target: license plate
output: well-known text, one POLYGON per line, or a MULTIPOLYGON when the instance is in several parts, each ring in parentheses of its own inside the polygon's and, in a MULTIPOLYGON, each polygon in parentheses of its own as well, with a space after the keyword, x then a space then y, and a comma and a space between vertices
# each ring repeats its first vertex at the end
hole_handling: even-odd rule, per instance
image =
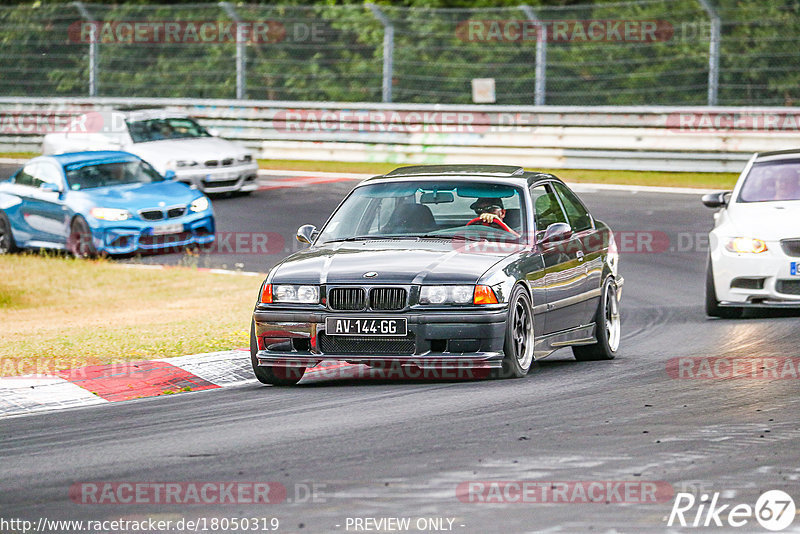
POLYGON ((407 322, 406 318, 363 318, 341 317, 328 317, 326 320, 326 335, 333 335, 364 336, 407 336, 407 322))
POLYGON ((224 181, 228 181, 233 179, 237 179, 238 177, 237 173, 233 172, 231 173, 209 174, 206 175, 206 182, 224 181))
POLYGON ((790 275, 795 276, 800 276, 800 274, 798 271, 798 262, 790 262, 790 275))
POLYGON ((175 224, 171 224, 153 227, 152 232, 153 235, 160 235, 180 233, 183 231, 183 223, 177 223, 175 224))

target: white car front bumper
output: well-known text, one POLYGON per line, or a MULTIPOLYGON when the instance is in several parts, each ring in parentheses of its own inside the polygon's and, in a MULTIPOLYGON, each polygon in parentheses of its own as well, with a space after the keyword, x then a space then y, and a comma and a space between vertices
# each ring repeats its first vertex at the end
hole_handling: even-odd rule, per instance
POLYGON ((239 191, 244 193, 258 189, 257 178, 258 164, 253 162, 245 164, 226 166, 215 168, 184 168, 175 170, 177 180, 195 186, 200 190, 207 193, 219 193, 239 191))
POLYGON ((721 306, 792 307, 800 307, 800 255, 788 255, 779 241, 767 241, 767 251, 759 254, 730 252, 725 249, 723 239, 715 239, 712 232, 711 241, 711 259, 713 271, 715 291, 721 306))

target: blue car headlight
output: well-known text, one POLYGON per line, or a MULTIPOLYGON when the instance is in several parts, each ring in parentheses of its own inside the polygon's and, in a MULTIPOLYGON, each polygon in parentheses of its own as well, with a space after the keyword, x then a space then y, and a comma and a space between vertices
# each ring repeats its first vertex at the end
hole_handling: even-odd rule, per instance
POLYGON ((90 212, 91 216, 99 220, 114 221, 123 221, 128 219, 132 216, 129 211, 124 209, 95 207, 91 209, 90 212))
POLYGON ((210 205, 209 201, 207 197, 203 196, 194 200, 189 207, 191 211, 196 213, 204 211, 208 209, 210 205))

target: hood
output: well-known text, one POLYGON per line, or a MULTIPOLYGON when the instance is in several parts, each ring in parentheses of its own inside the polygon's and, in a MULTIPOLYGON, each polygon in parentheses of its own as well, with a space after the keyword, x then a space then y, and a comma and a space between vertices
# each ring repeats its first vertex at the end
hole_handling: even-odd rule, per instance
POLYGON ((88 204, 94 206, 126 209, 134 211, 141 209, 160 207, 162 202, 164 206, 187 205, 203 194, 177 181, 167 180, 169 181, 143 184, 133 184, 96 188, 69 192, 70 197, 76 200, 80 200, 82 204, 88 204))
POLYGON ((752 237, 762 239, 766 241, 776 241, 788 238, 800 238, 800 201, 778 201, 772 202, 737 203, 731 206, 729 212, 731 227, 724 233, 744 237, 752 237))
POLYGON ((194 160, 201 164, 207 160, 234 157, 238 158, 250 152, 247 149, 229 141, 216 137, 201 137, 203 138, 172 139, 131 144, 128 151, 146 160, 158 170, 163 173, 169 160, 194 160))
POLYGON ((445 240, 417 241, 411 240, 377 240, 359 242, 335 243, 311 248, 297 253, 284 260, 275 270, 272 279, 272 283, 339 284, 355 283, 382 284, 460 283, 469 284, 476 283, 485 272, 508 255, 507 253, 495 253, 464 251, 459 240, 453 243, 445 240), (364 278, 364 274, 371 271, 379 273, 373 278, 364 278))

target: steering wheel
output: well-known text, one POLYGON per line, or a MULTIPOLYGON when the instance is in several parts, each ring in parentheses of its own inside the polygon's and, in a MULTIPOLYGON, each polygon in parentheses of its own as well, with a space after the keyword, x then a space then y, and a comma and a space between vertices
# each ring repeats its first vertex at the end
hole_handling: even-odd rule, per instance
POLYGON ((492 222, 488 223, 484 221, 479 217, 476 217, 468 222, 465 226, 469 226, 475 224, 482 224, 486 226, 490 226, 496 224, 503 230, 512 234, 516 233, 501 220, 499 218, 495 218, 492 222))

